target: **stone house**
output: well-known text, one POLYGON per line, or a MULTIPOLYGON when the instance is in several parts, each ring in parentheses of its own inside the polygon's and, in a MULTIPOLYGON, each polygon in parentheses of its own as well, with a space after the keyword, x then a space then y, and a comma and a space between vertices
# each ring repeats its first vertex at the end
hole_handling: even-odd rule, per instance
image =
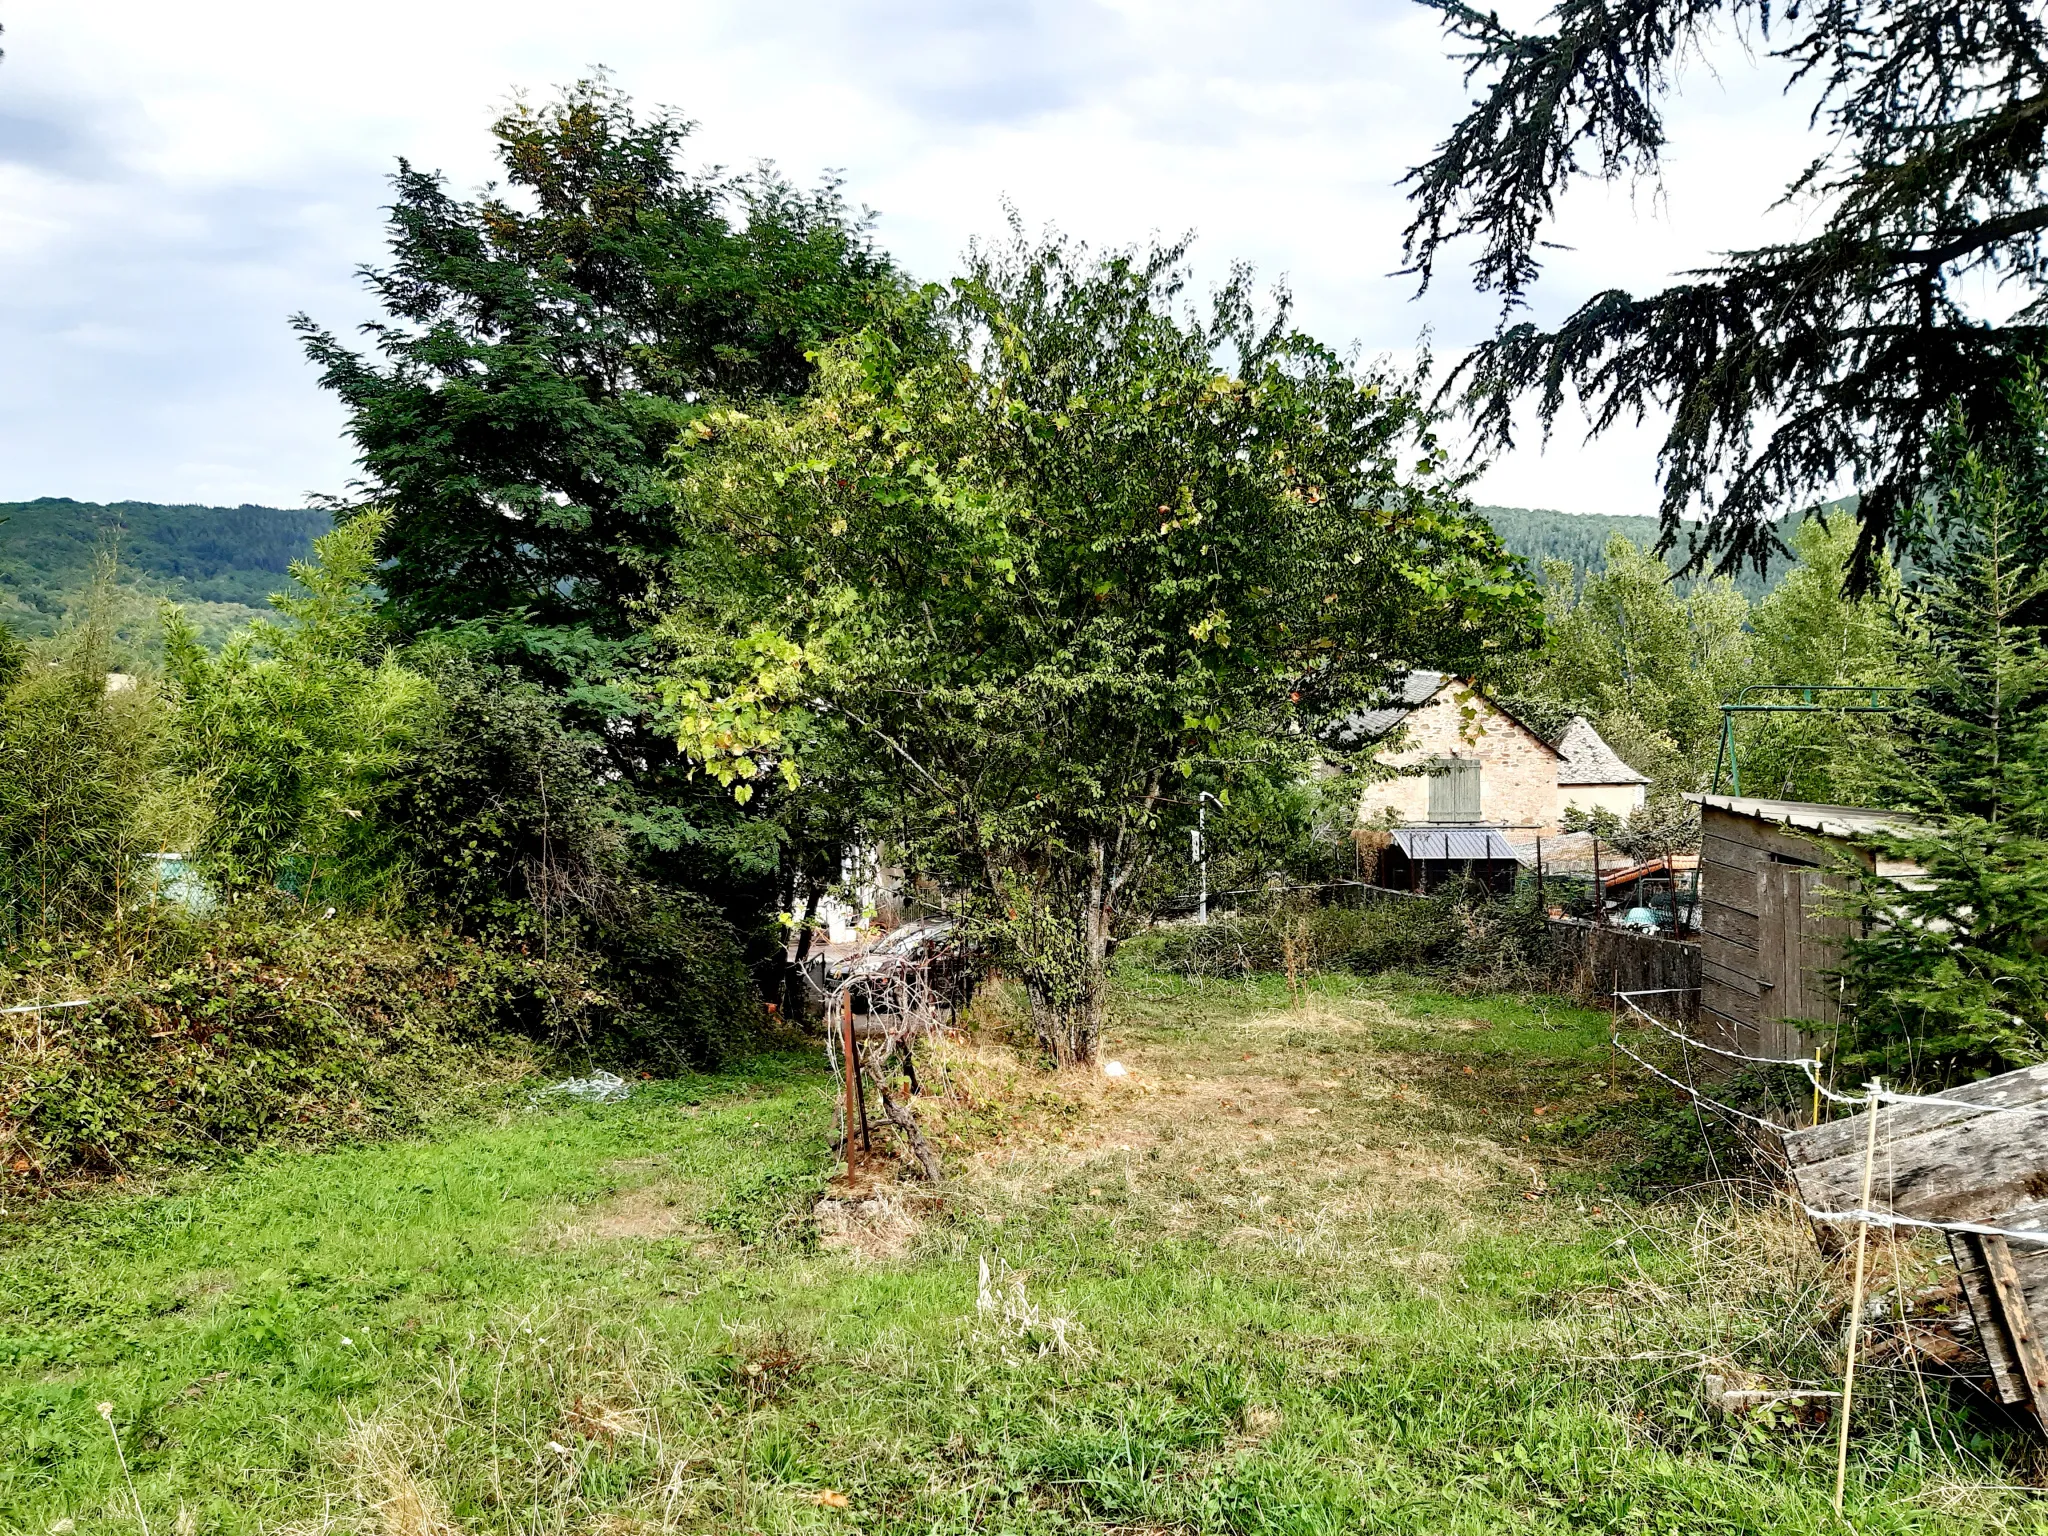
POLYGON ((1470 680, 1433 671, 1409 672, 1394 703, 1353 716, 1342 733, 1347 743, 1391 737, 1390 749, 1376 759, 1390 768, 1428 768, 1374 783, 1361 794, 1361 821, 1394 820, 1403 827, 1485 825, 1542 837, 1557 835, 1566 809, 1607 809, 1622 817, 1643 804, 1648 779, 1620 759, 1585 718, 1576 716, 1555 746, 1509 714, 1470 680))

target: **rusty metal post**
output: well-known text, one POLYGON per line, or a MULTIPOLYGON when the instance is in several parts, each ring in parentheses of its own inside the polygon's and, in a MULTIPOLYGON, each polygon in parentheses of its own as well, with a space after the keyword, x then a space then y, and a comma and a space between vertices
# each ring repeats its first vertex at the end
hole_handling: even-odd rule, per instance
POLYGON ((872 1154, 870 1129, 865 1110, 865 1087, 858 1057, 853 1052, 852 1045, 855 1035, 852 1017, 851 994, 850 988, 845 996, 844 1013, 846 1034, 849 1045, 849 1061, 853 1070, 853 1084, 854 1100, 860 1127, 862 1149, 864 1154, 872 1154))
POLYGON ((864 1096, 859 1090, 859 1063, 856 1050, 850 992, 843 992, 841 1015, 842 1057, 844 1072, 845 1157, 850 1175, 857 1161, 854 1146, 855 1128, 858 1124, 863 1149, 867 1149, 868 1133, 864 1111, 864 1096))

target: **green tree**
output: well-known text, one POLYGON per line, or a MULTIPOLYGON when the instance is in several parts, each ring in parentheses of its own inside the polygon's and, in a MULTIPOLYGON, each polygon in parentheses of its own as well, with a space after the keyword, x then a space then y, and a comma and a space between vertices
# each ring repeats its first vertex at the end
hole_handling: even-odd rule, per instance
POLYGON ((895 284, 889 265, 830 184, 806 195, 766 168, 745 179, 687 169, 681 154, 693 125, 667 112, 644 120, 600 79, 578 83, 541 108, 519 103, 491 127, 507 183, 467 202, 450 194, 440 177, 401 161, 390 212, 392 264, 363 274, 388 320, 367 327, 378 358, 363 357, 302 315, 297 322, 325 383, 346 405, 373 504, 390 508, 382 574, 397 624, 408 632, 486 616, 522 614, 537 627, 587 627, 605 639, 627 635, 655 562, 673 539, 658 466, 705 400, 793 396, 809 387, 809 350, 872 319, 895 284))
POLYGON ((1405 665, 1477 666, 1528 628, 1534 606, 1510 559, 1444 480, 1426 415, 1397 379, 1360 373, 1276 316, 1262 323, 1240 270, 1204 315, 1182 309, 1182 246, 1100 258, 1058 239, 1036 246, 1016 232, 1008 243, 971 252, 966 274, 891 333, 872 332, 826 353, 819 393, 802 407, 708 414, 676 457, 680 519, 690 545, 674 587, 689 595, 669 624, 680 655, 673 693, 685 746, 738 794, 818 758, 865 785, 861 826, 961 892, 1019 966, 1043 1044, 1062 1064, 1091 1060, 1102 1022, 1104 967, 1116 924, 1165 836, 1180 844, 1199 788, 1309 762, 1323 733, 1405 665))
POLYGON ((395 877, 381 805, 434 698, 424 678, 397 660, 378 609, 374 550, 387 525, 386 514, 367 511, 315 543, 315 561, 293 566, 300 592, 272 598, 283 620, 258 620, 235 634, 219 655, 208 654, 176 607, 165 609, 167 668, 178 692, 177 727, 182 762, 204 787, 209 816, 197 851, 213 880, 230 893, 268 890, 286 881, 306 894, 365 901, 395 877))
POLYGON ((712 402, 790 399, 810 387, 813 349, 878 317, 901 284, 833 182, 805 193, 766 166, 744 177, 690 169, 683 159, 692 124, 667 111, 644 117, 601 79, 579 83, 544 105, 518 104, 492 126, 504 183, 463 200, 433 174, 401 162, 390 217, 390 263, 363 274, 388 318, 366 329, 374 349, 365 356, 301 316, 307 351, 344 405, 366 478, 365 500, 391 510, 379 574, 394 626, 406 638, 459 625, 472 652, 550 689, 566 729, 599 749, 614 783, 617 821, 639 863, 665 881, 712 893, 743 925, 757 926, 777 894, 778 841, 772 829, 691 777, 650 707, 651 662, 641 630, 675 541, 668 496, 659 476, 665 453, 712 402))
POLYGON ((1447 244, 1476 237, 1475 281, 1503 295, 1504 327, 1464 365, 1465 400, 1493 444, 1511 441, 1515 402, 1533 393, 1547 431, 1570 395, 1586 400, 1595 431, 1668 409, 1671 424, 1662 445, 1664 540, 1679 539, 1689 506, 1714 510, 1705 546, 1725 562, 1761 561, 1775 545, 1772 517, 1845 481, 1861 488, 1852 578, 1867 587, 1882 549, 1925 542, 1934 446, 1950 401, 1961 401, 1976 431, 1998 437, 2014 426, 2007 387, 2046 343, 2043 174, 2048 165, 2048 28, 2039 8, 1989 0, 1869 0, 1868 4, 1777 7, 1760 0, 1558 0, 1531 33, 1459 0, 1424 0, 1461 46, 1481 93, 1432 158, 1408 177, 1416 209, 1406 248, 1427 285, 1447 244), (1789 243, 1735 251, 1659 294, 1597 293, 1553 330, 1505 322, 1533 288, 1558 197, 1579 178, 1654 177, 1667 144, 1662 106, 1682 59, 1734 34, 1759 41, 1813 103, 1815 158, 1786 194, 1817 209, 1810 235, 1789 243))
MULTIPOLYGON (((1825 527, 1817 519, 1801 525, 1791 540, 1797 563, 1751 613, 1755 663, 1752 683, 1903 686, 1909 679, 1906 639, 1900 628, 1900 584, 1896 568, 1885 556, 1877 556, 1871 593, 1852 598, 1846 578, 1856 535, 1852 523, 1838 518, 1825 527)), ((1745 794, 1840 804, 1878 804, 1885 798, 1895 740, 1887 716, 1840 712, 1842 703, 1870 704, 1871 695, 1836 696, 1828 713, 1739 716, 1734 739, 1745 794)), ((1792 695, 1762 695, 1767 702, 1798 702, 1792 695)), ((1817 695, 1825 707, 1831 696, 1817 695)))
MULTIPOLYGON (((1907 829, 1882 841, 1885 857, 1921 867, 1916 879, 1868 882, 1855 899, 1867 936, 1850 944, 1846 973, 1857 994, 1851 1045, 1864 1059, 1892 1074, 1942 1080, 2041 1059, 2048 1050, 2048 962, 2039 940, 2048 930, 2048 639, 2035 615, 2048 591, 2048 505, 2023 491, 1998 457, 1964 443, 1959 420, 1943 444, 1949 458, 1937 490, 1948 538, 1906 591, 1918 687, 1896 719, 1901 741, 1891 799, 1911 816, 1907 829)), ((2038 397, 2014 413, 2040 419, 2038 397)))
POLYGON ((1607 544, 1604 568, 1578 584, 1569 564, 1547 562, 1544 644, 1527 659, 1502 669, 1502 687, 1512 697, 1532 700, 1531 715, 1564 718, 1583 712, 1626 762, 1652 777, 1657 795, 1699 789, 1713 760, 1721 701, 1753 676, 1748 602, 1723 578, 1696 584, 1689 592, 1678 588, 1661 558, 1619 534, 1607 544))

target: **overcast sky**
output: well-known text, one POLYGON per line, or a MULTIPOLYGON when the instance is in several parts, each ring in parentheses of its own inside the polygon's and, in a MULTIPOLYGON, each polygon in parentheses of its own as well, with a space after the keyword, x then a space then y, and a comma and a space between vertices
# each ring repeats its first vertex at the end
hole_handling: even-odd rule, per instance
MULTIPOLYGON (((1150 0, 975 3, 971 0, 579 0, 354 0, 343 6, 264 0, 0 0, 0 501, 43 496, 292 505, 344 487, 353 469, 338 410, 317 388, 286 323, 300 309, 341 330, 368 316, 353 270, 380 257, 385 179, 401 154, 469 189, 492 174, 486 125, 515 89, 537 96, 602 64, 640 102, 675 106, 699 122, 698 156, 733 166, 771 158, 800 181, 837 170, 851 199, 877 210, 881 241, 919 278, 943 278, 970 237, 999 231, 1006 196, 1027 218, 1104 245, 1193 230, 1205 275, 1241 258, 1294 287, 1301 323, 1333 345, 1406 353, 1428 327, 1442 355, 1486 335, 1496 313, 1452 265, 1424 300, 1395 271, 1407 208, 1395 183, 1447 129, 1468 96, 1428 14, 1406 0, 1150 0)), ((1677 111, 1663 200, 1622 187, 1572 197, 1534 318, 1550 320, 1599 287, 1647 288, 1720 249, 1793 232, 1795 215, 1764 215, 1788 173, 1813 153, 1800 111, 1732 47, 1719 72, 1695 65, 1677 111)), ((1640 434, 1586 448, 1575 431, 1496 463, 1478 489, 1481 500, 1591 512, 1652 511, 1654 437, 1640 434)))

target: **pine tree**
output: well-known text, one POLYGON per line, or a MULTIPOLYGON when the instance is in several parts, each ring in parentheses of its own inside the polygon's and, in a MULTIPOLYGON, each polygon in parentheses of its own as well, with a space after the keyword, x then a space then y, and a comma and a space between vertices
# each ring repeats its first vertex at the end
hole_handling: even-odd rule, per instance
MULTIPOLYGON (((2027 453, 2014 453, 2019 469, 1964 443, 1959 417, 1945 433, 1940 512, 1949 535, 1905 596, 1906 617, 1918 655, 1921 687, 1897 718, 1902 745, 1892 797, 1911 821, 1880 848, 1883 857, 1918 865, 1923 875, 1868 883, 1855 901, 1867 935, 1850 945, 1849 974, 1859 1000, 1850 1044, 1864 1059, 1894 1075, 1945 1080, 2042 1058, 2048 1050, 2048 961, 2037 941, 2048 932, 2048 642, 2040 618, 2048 583, 2048 504, 2024 490, 2027 453)), ((2015 419, 2040 419, 2039 387, 2030 379, 2016 394, 2015 419)))
POLYGON ((1429 0, 1484 87, 1469 112, 1409 180, 1416 209, 1406 248, 1425 284, 1447 244, 1477 238, 1476 283, 1504 297, 1504 328, 1466 363, 1467 402, 1495 446, 1510 442, 1518 400, 1534 395, 1546 430, 1573 393, 1586 399, 1596 431, 1665 410, 1663 525, 1666 542, 1679 540, 1688 507, 1716 511, 1705 547, 1728 566, 1772 553, 1778 514, 1847 482, 1860 488, 1855 578, 1864 585, 1886 544, 1912 549, 1925 535, 1945 411, 1960 399, 1975 430, 1996 436, 2009 422, 2008 386, 2048 342, 2048 193, 2048 29, 2039 6, 2000 0, 1882 0, 1780 8, 1762 0, 1558 0, 1530 33, 1460 0, 1429 0), (1733 34, 1793 66, 1792 88, 1812 101, 1816 158, 1785 195, 1816 210, 1806 239, 1733 252, 1655 294, 1596 293, 1554 330, 1505 323, 1533 288, 1558 198, 1578 179, 1654 178, 1667 144, 1662 105, 1682 60, 1733 34))

